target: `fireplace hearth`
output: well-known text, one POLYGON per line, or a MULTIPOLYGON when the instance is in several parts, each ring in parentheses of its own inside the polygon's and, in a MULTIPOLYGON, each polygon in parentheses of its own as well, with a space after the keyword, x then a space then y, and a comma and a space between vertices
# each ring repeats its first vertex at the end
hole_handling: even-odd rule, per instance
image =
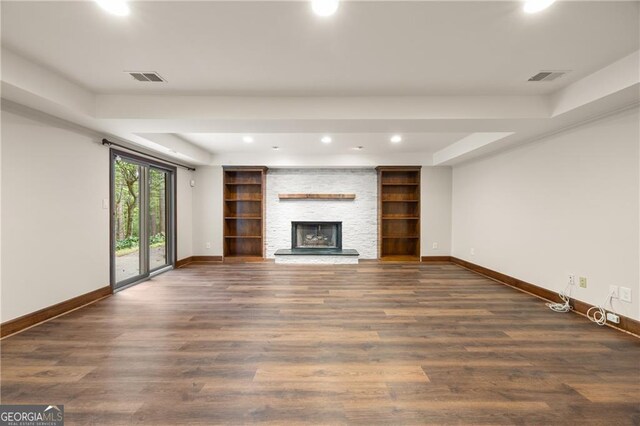
POLYGON ((359 252, 354 249, 342 249, 342 222, 331 222, 291 221, 291 249, 278 249, 274 254, 276 263, 301 264, 358 264, 359 252))
POLYGON ((319 250, 325 251, 330 250, 334 250, 338 251, 342 249, 342 222, 321 222, 297 221, 292 223, 291 232, 292 236, 291 241, 291 246, 292 250, 308 250, 312 251, 319 250))

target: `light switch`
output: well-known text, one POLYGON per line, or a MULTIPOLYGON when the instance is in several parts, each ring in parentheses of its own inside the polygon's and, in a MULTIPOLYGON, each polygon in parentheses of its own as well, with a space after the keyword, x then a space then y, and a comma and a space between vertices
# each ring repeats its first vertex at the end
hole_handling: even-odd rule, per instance
POLYGON ((620 301, 631 303, 632 299, 631 293, 631 289, 626 287, 620 287, 619 290, 620 301))
POLYGON ((102 202, 102 208, 105 209, 109 209, 109 200, 107 199, 103 199, 102 202))

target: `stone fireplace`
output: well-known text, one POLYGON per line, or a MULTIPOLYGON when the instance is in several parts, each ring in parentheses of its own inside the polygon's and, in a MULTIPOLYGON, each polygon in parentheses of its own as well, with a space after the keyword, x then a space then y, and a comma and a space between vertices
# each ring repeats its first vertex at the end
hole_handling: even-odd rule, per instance
MULTIPOLYGON (((269 169, 266 176, 265 213, 266 257, 291 263, 295 261, 311 263, 343 263, 349 261, 357 262, 356 256, 344 256, 344 250, 355 250, 362 259, 376 259, 378 223, 377 198, 378 190, 376 171, 372 168, 274 168, 269 169), (341 234, 340 245, 336 239, 335 246, 341 246, 343 253, 337 254, 339 248, 294 248, 293 222, 340 222, 341 234), (355 199, 346 200, 320 199, 282 199, 279 194, 355 194, 355 199), (287 251, 295 251, 295 255, 275 255, 287 251)), ((312 242, 321 243, 318 239, 313 240, 314 232, 307 232, 312 242)), ((325 232, 324 225, 320 232, 325 232)))
POLYGON ((302 249, 307 250, 342 250, 342 222, 322 222, 300 221, 295 221, 291 223, 291 249, 294 250, 302 249))

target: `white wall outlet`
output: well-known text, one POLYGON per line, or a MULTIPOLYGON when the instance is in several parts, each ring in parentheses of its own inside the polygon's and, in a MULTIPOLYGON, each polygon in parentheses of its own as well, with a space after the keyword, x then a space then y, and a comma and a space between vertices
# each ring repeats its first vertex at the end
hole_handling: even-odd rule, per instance
POLYGON ((612 323, 619 324, 620 320, 620 318, 617 314, 609 312, 607 312, 606 317, 607 321, 612 323))
POLYGON ((205 248, 207 249, 211 249, 211 244, 210 242, 206 242, 205 244, 205 248))
POLYGON ((470 250, 470 254, 473 255, 475 255, 475 248, 471 248, 470 250))
POLYGON ((575 276, 574 274, 569 274, 568 277, 568 284, 571 285, 575 285, 576 281, 575 276))
POLYGON ((612 296, 611 297, 615 299, 618 299, 619 297, 618 286, 614 285, 610 285, 609 288, 609 292, 612 296))
POLYGON ((437 242, 433 242, 432 247, 432 249, 437 250, 438 248, 438 244, 437 242))
POLYGON ((579 284, 581 288, 587 288, 587 278, 585 277, 579 277, 579 284))
POLYGON ((626 287, 620 287, 619 292, 619 296, 621 301, 627 302, 630 303, 632 302, 632 298, 631 289, 626 287))
POLYGON ((102 202, 102 208, 106 210, 107 209, 109 209, 109 200, 107 199, 103 199, 102 202))

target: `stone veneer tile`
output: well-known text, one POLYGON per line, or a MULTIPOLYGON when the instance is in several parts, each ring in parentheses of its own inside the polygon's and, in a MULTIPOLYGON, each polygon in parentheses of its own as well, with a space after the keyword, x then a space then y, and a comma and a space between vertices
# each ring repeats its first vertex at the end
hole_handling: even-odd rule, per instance
POLYGON ((377 172, 373 169, 282 169, 272 168, 267 171, 266 194, 266 248, 268 258, 273 258, 276 250, 291 247, 291 221, 342 221, 343 249, 356 249, 360 254, 361 259, 377 259, 377 172), (356 200, 278 200, 278 193, 356 193, 356 200))

